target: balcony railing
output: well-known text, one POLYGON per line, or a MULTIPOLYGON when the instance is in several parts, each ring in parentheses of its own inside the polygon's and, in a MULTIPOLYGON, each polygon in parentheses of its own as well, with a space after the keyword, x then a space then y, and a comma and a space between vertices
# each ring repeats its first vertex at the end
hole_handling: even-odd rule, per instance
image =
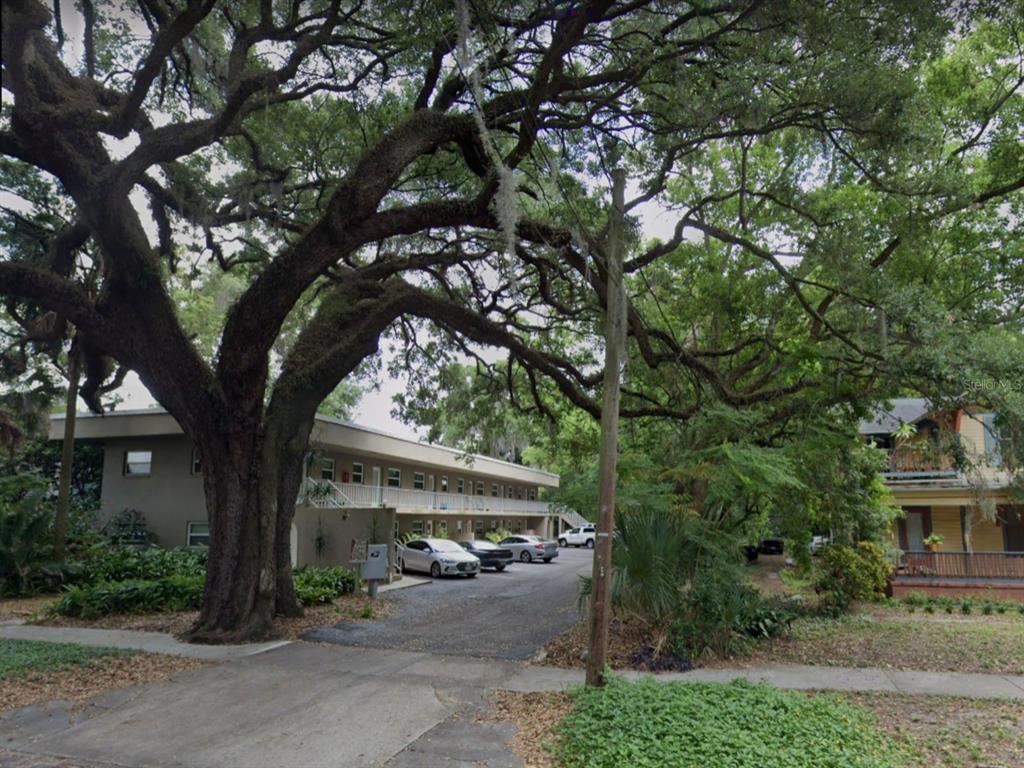
POLYGON ((1024 579, 1024 552, 934 552, 913 551, 905 553, 898 575, 921 577, 956 578, 1017 579, 1024 579))
POLYGON ((932 451, 918 451, 905 448, 897 448, 889 453, 887 469, 882 473, 887 477, 894 478, 926 478, 955 477, 959 474, 952 457, 946 454, 937 454, 932 451))
POLYGON ((399 509, 412 509, 448 513, 522 513, 547 514, 551 511, 548 502, 490 496, 444 493, 360 484, 346 483, 306 478, 298 503, 321 508, 355 507, 360 508, 384 506, 399 509))

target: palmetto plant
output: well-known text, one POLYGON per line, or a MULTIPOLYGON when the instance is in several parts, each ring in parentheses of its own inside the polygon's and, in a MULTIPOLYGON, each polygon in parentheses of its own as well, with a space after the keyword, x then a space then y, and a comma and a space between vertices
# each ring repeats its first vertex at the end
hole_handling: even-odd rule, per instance
POLYGON ((51 516, 41 505, 42 496, 38 493, 32 493, 17 501, 0 504, 0 593, 11 593, 20 594, 29 590, 33 573, 49 564, 51 558, 50 533, 51 516))
MULTIPOLYGON (((702 568, 720 568, 737 560, 738 552, 735 541, 698 516, 647 508, 617 510, 610 598, 617 611, 622 615, 642 621, 650 630, 657 654, 665 642, 669 625, 679 614, 688 590, 702 568)), ((589 598, 591 585, 589 577, 581 577, 581 604, 589 598)))

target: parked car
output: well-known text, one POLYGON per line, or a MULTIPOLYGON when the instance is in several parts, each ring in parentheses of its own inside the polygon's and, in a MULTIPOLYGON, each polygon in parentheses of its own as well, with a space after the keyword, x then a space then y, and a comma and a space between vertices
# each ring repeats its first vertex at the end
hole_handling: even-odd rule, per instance
POLYGON ((547 563, 558 556, 558 543, 535 535, 515 535, 506 538, 499 543, 500 547, 510 550, 514 556, 522 562, 531 562, 536 559, 540 559, 547 563))
POLYGON ((564 547, 573 546, 577 547, 586 546, 589 550, 594 548, 596 537, 596 525, 592 524, 587 524, 580 527, 571 529, 562 533, 558 540, 559 546, 564 547))
POLYGON ((479 572, 481 564, 477 557, 467 552, 457 543, 447 539, 424 538, 411 540, 397 547, 399 570, 403 572, 409 570, 426 572, 435 578, 445 575, 457 575, 472 578, 479 572))
POLYGON ((830 539, 828 536, 820 535, 813 535, 809 547, 809 548, 812 555, 819 555, 830 543, 830 539))
POLYGON ((492 542, 484 540, 468 540, 459 542, 462 548, 480 560, 481 568, 493 568, 500 573, 513 561, 514 556, 511 550, 500 548, 492 542))
POLYGON ((782 539, 778 538, 767 538, 761 540, 759 549, 761 554, 768 555, 779 555, 783 554, 784 548, 784 543, 782 539))

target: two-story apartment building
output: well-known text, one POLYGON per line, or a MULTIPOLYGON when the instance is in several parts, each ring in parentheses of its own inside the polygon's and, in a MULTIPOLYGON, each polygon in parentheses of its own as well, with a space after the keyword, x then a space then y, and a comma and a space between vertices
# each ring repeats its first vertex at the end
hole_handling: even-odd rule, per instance
POLYGON ((860 425, 860 434, 888 452, 889 461, 884 480, 905 515, 894 525, 893 542, 904 554, 897 585, 898 591, 935 591, 966 593, 980 589, 999 590, 1007 597, 1024 597, 1024 506, 1012 497, 1010 476, 1002 464, 994 414, 978 409, 936 410, 925 399, 905 398, 893 401, 891 410, 879 411, 872 420, 860 425), (957 462, 958 452, 965 460, 957 462))
MULTIPOLYGON (((553 536, 561 513, 569 524, 577 523, 572 512, 555 513, 545 499, 545 492, 558 487, 558 475, 484 456, 468 455, 455 449, 409 440, 321 415, 314 425, 304 487, 300 494, 292 535, 292 553, 295 564, 332 562, 346 563, 352 539, 369 537, 389 540, 408 532, 468 539, 498 528, 553 536)), ((104 450, 100 516, 108 517, 129 508, 144 514, 147 526, 160 546, 204 546, 208 538, 208 525, 199 462, 191 444, 174 418, 161 409, 109 413, 105 415, 79 414, 75 439, 102 442, 104 450)), ((63 433, 63 417, 51 418, 50 439, 60 439, 63 433)))

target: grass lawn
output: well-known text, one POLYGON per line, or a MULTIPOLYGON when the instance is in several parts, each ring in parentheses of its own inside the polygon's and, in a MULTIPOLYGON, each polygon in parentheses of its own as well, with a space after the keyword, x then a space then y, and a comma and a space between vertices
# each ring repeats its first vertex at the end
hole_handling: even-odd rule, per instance
POLYGON ((926 616, 893 610, 879 609, 835 619, 803 619, 794 623, 791 636, 761 645, 754 652, 752 660, 756 663, 784 662, 821 665, 914 669, 937 671, 1024 674, 1024 620, 1016 618, 926 616))
POLYGON ((163 680, 178 673, 208 665, 198 660, 115 649, 25 640, 0 640, 0 711, 60 700, 82 701, 109 690, 163 680))
POLYGON ((869 768, 1017 768, 1024 763, 1024 709, 1016 702, 882 694, 834 694, 787 692, 746 684, 627 683, 619 680, 603 690, 578 690, 570 694, 531 695, 499 691, 495 703, 496 719, 515 723, 517 732, 510 745, 529 768, 602 768, 614 766, 672 766, 676 768, 869 768))

